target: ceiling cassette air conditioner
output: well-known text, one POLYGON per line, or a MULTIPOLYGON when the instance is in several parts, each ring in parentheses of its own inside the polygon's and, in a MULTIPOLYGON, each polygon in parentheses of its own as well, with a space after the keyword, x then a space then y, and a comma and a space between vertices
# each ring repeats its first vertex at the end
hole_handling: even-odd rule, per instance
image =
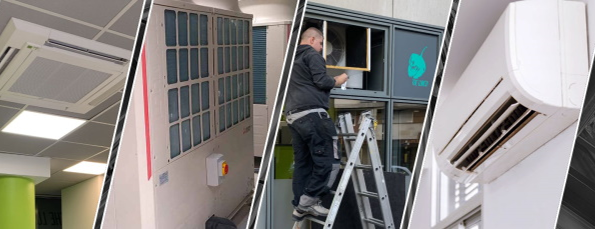
POLYGON ((520 1, 509 5, 450 93, 437 108, 433 129, 432 148, 441 171, 451 178, 459 182, 470 182, 489 183, 511 168, 577 120, 582 103, 588 72, 588 54, 585 7, 583 3, 567 1, 520 1))
POLYGON ((78 113, 86 113, 122 88, 125 79, 129 61, 130 51, 48 28, 14 18, 9 21, 0 37, 0 100, 78 113))

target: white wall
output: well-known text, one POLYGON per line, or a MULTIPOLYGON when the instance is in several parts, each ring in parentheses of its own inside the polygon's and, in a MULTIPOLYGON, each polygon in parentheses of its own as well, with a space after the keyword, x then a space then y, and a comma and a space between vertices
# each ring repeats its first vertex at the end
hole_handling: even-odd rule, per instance
POLYGON ((396 0, 392 1, 380 0, 369 0, 365 1, 359 0, 345 0, 341 1, 331 0, 312 0, 309 2, 314 2, 339 7, 364 12, 372 14, 401 19, 443 27, 446 25, 447 18, 449 14, 451 1, 443 0, 396 0))
POLYGON ((517 228, 554 228, 563 191, 576 131, 577 124, 575 123, 561 133, 494 181, 484 186, 484 196, 482 210, 484 229, 517 228))
POLYGON ((103 182, 103 174, 89 179, 77 184, 64 189, 63 188, 61 193, 62 219, 62 229, 69 229, 92 228, 95 217, 98 202, 103 182))

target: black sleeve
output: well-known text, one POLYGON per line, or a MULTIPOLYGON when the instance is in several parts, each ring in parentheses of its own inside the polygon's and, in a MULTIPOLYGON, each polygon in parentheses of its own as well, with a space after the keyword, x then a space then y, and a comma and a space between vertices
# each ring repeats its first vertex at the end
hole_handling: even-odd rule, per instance
POLYGON ((321 55, 317 53, 311 54, 308 63, 307 62, 314 83, 319 89, 324 90, 329 90, 335 87, 335 79, 332 77, 327 75, 326 70, 326 65, 325 61, 321 55))

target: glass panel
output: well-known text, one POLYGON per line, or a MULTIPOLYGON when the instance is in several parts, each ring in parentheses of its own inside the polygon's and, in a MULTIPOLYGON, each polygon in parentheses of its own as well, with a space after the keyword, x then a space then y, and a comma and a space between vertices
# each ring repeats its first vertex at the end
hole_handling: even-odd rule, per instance
POLYGON ((203 123, 202 121, 203 126, 203 141, 205 141, 209 139, 211 135, 210 134, 210 112, 207 112, 202 115, 203 123))
POLYGON ((250 43, 249 30, 249 21, 244 21, 244 38, 245 44, 249 44, 250 43))
POLYGON ((209 76, 209 72, 208 65, 209 67, 208 52, 208 48, 201 48, 200 52, 201 58, 200 64, 201 68, 201 77, 204 78, 209 76))
MULTIPOLYGON (((385 120, 387 102, 375 101, 340 99, 331 99, 331 110, 335 111, 331 113, 333 120, 337 120, 338 114, 349 112, 354 120, 360 120, 361 113, 365 111, 371 111, 373 116, 378 123, 377 127, 375 130, 378 144, 378 148, 381 160, 384 164, 386 158, 385 155, 386 126, 385 120)), ((362 164, 370 163, 369 151, 367 147, 363 147, 361 151, 362 164)), ((338 155, 346 155, 344 147, 341 148, 343 152, 338 155)))
POLYGON ((397 166, 407 167, 411 171, 413 171, 413 166, 415 161, 415 157, 418 147, 421 133, 425 116, 426 105, 422 105, 401 103, 393 103, 392 136, 392 150, 391 154, 392 160, 391 172, 404 172, 401 170, 397 170, 397 166))
POLYGON ((251 101, 250 96, 247 96, 246 99, 245 103, 246 107, 246 111, 245 116, 247 118, 249 118, 251 114, 251 101))
POLYGON ((231 113, 232 115, 231 110, 231 103, 227 103, 226 106, 226 125, 227 123, 226 127, 228 128, 232 126, 231 113))
POLYGON ((191 139, 191 128, 190 119, 188 119, 182 122, 182 148, 184 152, 188 151, 192 146, 191 139))
POLYGON ((227 102, 231 100, 231 83, 230 76, 227 76, 225 79, 225 101, 227 102))
POLYGON ((201 45, 208 45, 208 19, 207 15, 200 15, 200 41, 201 45))
POLYGON ((169 46, 176 46, 176 15, 175 11, 169 10, 165 10, 164 14, 165 24, 165 37, 166 45, 169 46))
POLYGON ((241 20, 239 20, 237 24, 238 30, 238 44, 243 44, 244 38, 243 40, 244 36, 243 21, 241 20))
POLYGON ((197 83, 191 85, 191 94, 192 112, 194 114, 199 113, 201 109, 200 106, 200 93, 199 84, 197 83))
POLYGON ((195 146, 201 143, 202 139, 201 138, 201 123, 200 115, 198 115, 192 118, 192 127, 193 145, 195 146))
POLYGON ((201 84, 201 88, 202 94, 201 92, 202 104, 202 109, 203 111, 209 109, 210 106, 209 101, 209 82, 207 81, 208 82, 204 82, 201 84))
POLYGON ((188 80, 188 49, 180 49, 179 52, 179 66, 180 82, 183 82, 188 80))
POLYGON ((217 50, 217 54, 218 74, 222 74, 224 73, 223 54, 223 47, 219 47, 217 50))
POLYGON ((238 110, 239 104, 238 100, 235 100, 233 103, 232 107, 233 111, 232 115, 233 123, 234 125, 238 123, 238 118, 239 114, 238 110))
POLYGON ((245 92, 246 94, 250 94, 250 73, 248 72, 246 73, 245 74, 245 92))
POLYGON ((177 82, 177 64, 178 66, 177 59, 177 50, 173 49, 170 49, 166 51, 166 55, 167 75, 167 80, 168 84, 172 84, 177 82))
POLYGON ((234 71, 237 71, 237 57, 238 59, 237 52, 237 47, 232 47, 231 54, 231 65, 232 69, 230 70, 234 71))
POLYGON ((225 18, 224 21, 224 39, 225 45, 229 45, 230 43, 230 20, 229 18, 225 18))
POLYGON ((225 72, 228 73, 230 72, 230 64, 231 66, 230 59, 230 47, 225 47, 225 72))
POLYGON ((223 43, 223 19, 220 17, 218 17, 217 20, 217 43, 218 45, 222 45, 223 43))
POLYGON ((187 36, 188 30, 188 18, 187 13, 183 12, 178 12, 178 42, 180 46, 187 46, 188 44, 188 34, 187 36))
POLYGON ((244 60, 244 69, 246 69, 250 68, 250 51, 248 46, 245 46, 244 51, 245 51, 244 60))
POLYGON ((180 96, 181 114, 181 118, 183 118, 188 117, 190 113, 189 100, 190 100, 189 95, 189 88, 188 86, 184 86, 180 88, 180 96))
POLYGON ((239 46, 241 47, 238 47, 238 70, 243 70, 244 68, 244 63, 243 58, 244 60, 243 56, 244 58, 243 51, 243 47, 239 46))
POLYGON ((239 107, 239 115, 240 121, 241 121, 245 119, 244 115, 245 111, 244 112, 245 106, 245 100, 244 98, 240 98, 239 107))
POLYGON ((220 132, 224 131, 226 127, 225 124, 225 106, 220 106, 219 109, 219 132, 220 132))
POLYGON ((237 89, 238 84, 237 75, 233 75, 232 78, 232 99, 236 99, 238 96, 238 87, 237 89))
POLYGON ((189 36, 190 44, 191 46, 195 46, 198 45, 198 15, 193 13, 190 13, 189 16, 189 22, 190 20, 189 26, 190 24, 189 31, 190 31, 189 36))
POLYGON ((236 21, 235 19, 231 19, 231 44, 234 45, 237 43, 237 39, 236 39, 237 37, 236 32, 237 26, 236 21))
POLYGON ((171 126, 169 130, 170 140, 170 158, 174 158, 180 154, 180 145, 179 130, 179 126, 180 125, 176 124, 172 126, 171 126))
POLYGON ((241 73, 238 75, 239 83, 238 87, 239 89, 239 95, 240 97, 245 95, 244 92, 244 78, 243 73, 241 73))
POLYGON ((193 48, 191 49, 190 50, 190 78, 193 79, 198 79, 199 75, 198 68, 199 59, 198 54, 198 49, 194 48, 193 48))
POLYGON ((168 91, 168 102, 169 118, 169 122, 171 123, 179 119, 178 111, 178 90, 177 88, 173 88, 168 91))
POLYGON ((223 104, 225 102, 224 95, 224 78, 220 78, 219 80, 218 78, 218 104, 223 104))

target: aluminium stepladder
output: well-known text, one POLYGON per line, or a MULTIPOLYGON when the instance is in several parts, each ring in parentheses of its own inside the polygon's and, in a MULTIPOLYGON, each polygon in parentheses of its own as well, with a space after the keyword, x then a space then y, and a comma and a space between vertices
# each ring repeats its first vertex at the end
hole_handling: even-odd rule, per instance
POLYGON ((331 229, 339 210, 340 205, 350 179, 352 180, 357 204, 361 221, 362 228, 367 229, 373 229, 377 225, 389 229, 395 229, 392 213, 389 202, 387 189, 385 183, 381 161, 374 131, 374 119, 370 111, 366 111, 361 114, 360 121, 360 129, 358 133, 354 133, 354 129, 350 112, 339 115, 338 119, 339 127, 339 136, 343 136, 344 144, 348 159, 344 166, 344 170, 342 174, 336 191, 334 191, 334 196, 325 221, 320 220, 310 216, 305 217, 305 219, 294 223, 293 229, 303 229, 307 221, 313 222, 323 225, 323 229, 331 229), (377 191, 377 193, 367 191, 362 169, 372 169, 377 191), (383 220, 373 218, 369 200, 368 198, 377 198, 379 202, 383 220), (365 165, 360 163, 360 151, 365 140, 367 143, 371 165, 365 165))

